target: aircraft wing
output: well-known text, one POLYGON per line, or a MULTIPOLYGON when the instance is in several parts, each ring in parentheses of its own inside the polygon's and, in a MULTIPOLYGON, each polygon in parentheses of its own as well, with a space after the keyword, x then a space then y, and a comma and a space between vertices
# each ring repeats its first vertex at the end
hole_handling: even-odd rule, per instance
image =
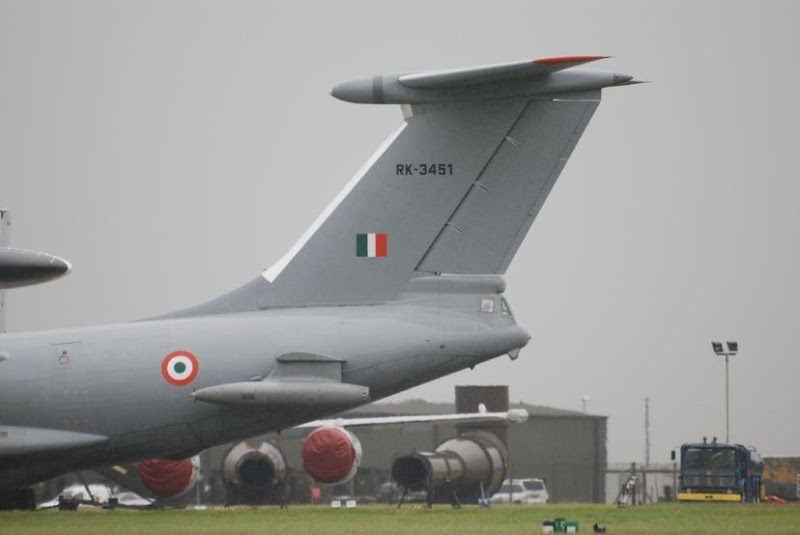
POLYGON ((95 444, 108 440, 106 436, 70 431, 43 428, 11 426, 0 425, 0 457, 41 452, 52 450, 61 450, 95 444))
POLYGON ((352 418, 341 418, 317 420, 296 426, 295 429, 316 428, 325 426, 344 427, 351 427, 381 425, 391 425, 426 422, 445 423, 496 423, 500 422, 519 423, 524 422, 529 418, 526 409, 512 409, 506 412, 489 412, 481 405, 483 410, 473 413, 434 415, 418 415, 396 416, 352 418))

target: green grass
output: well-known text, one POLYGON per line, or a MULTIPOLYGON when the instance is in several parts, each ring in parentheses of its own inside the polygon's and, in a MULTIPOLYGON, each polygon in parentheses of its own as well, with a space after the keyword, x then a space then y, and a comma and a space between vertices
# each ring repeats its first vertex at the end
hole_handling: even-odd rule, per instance
POLYGON ((293 506, 287 511, 272 507, 198 511, 189 510, 143 511, 84 509, 77 512, 40 511, 0 513, 0 534, 30 533, 99 534, 143 533, 152 534, 212 534, 275 533, 279 534, 332 533, 363 534, 387 533, 478 534, 522 534, 541 533, 541 521, 562 517, 580 522, 580 533, 591 533, 594 522, 607 526, 609 534, 800 534, 800 505, 740 504, 659 504, 622 509, 601 505, 499 506, 486 510, 471 505, 456 511, 445 505, 437 505, 431 510, 417 509, 407 506, 397 512, 394 507, 379 505, 360 507, 355 510, 334 510, 324 506, 293 506))

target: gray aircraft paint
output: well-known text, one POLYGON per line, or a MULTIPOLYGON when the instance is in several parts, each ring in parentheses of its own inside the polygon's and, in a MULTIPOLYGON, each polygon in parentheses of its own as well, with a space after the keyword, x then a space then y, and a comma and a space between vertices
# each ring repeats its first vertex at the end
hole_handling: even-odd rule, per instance
POLYGON ((10 212, 6 209, 0 208, 0 247, 6 247, 10 243, 11 221, 11 216, 10 212))
POLYGON ((159 456, 186 457, 207 447, 323 417, 361 403, 281 406, 208 403, 194 399, 192 392, 210 388, 227 396, 243 382, 273 381, 290 390, 292 382, 344 383, 368 388, 370 399, 378 399, 504 354, 515 354, 530 339, 526 330, 517 325, 502 300, 505 286, 501 276, 599 101, 601 87, 627 84, 631 78, 610 73, 558 72, 504 72, 503 67, 465 70, 459 82, 471 86, 463 91, 457 86, 413 88, 428 95, 424 100, 397 97, 406 108, 404 127, 382 149, 279 268, 212 302, 156 319, 117 325, 0 336, 0 401, 0 485, 9 490, 71 470, 159 456), (386 233, 389 237, 388 255, 377 258, 357 257, 356 240, 363 233, 386 233), (398 169, 436 163, 437 174, 400 174, 398 169), (497 210, 500 222, 486 229, 485 210, 497 210), (186 356, 180 367, 170 368, 172 355, 186 356), (547 78, 557 75, 558 95, 547 78), (451 229, 464 236, 450 237, 451 229), (318 356, 297 359, 298 354, 318 356))

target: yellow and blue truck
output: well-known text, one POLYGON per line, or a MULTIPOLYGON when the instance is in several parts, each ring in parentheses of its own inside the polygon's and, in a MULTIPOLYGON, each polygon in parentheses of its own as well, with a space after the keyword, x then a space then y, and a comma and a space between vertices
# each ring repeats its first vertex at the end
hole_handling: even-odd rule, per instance
POLYGON ((763 497, 764 491, 762 476, 764 465, 760 454, 752 447, 748 447, 738 444, 727 444, 719 443, 715 440, 708 442, 704 439, 703 443, 691 443, 683 444, 680 449, 680 474, 679 478, 678 501, 687 502, 705 502, 709 501, 728 502, 759 502, 763 497))

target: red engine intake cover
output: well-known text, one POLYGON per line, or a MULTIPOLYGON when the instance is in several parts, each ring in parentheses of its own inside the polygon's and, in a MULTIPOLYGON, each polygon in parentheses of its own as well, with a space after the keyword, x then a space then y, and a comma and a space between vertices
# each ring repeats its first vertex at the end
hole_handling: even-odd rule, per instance
POLYGON ((138 467, 141 480, 148 489, 156 495, 163 498, 167 498, 179 495, 187 489, 194 481, 194 468, 191 458, 179 460, 172 460, 164 458, 155 458, 138 463, 138 467))
POLYGON ((304 469, 316 480, 322 483, 331 484, 339 482, 348 476, 356 459, 356 453, 355 448, 347 433, 341 429, 325 427, 313 431, 305 440, 302 447, 302 456, 304 469))

